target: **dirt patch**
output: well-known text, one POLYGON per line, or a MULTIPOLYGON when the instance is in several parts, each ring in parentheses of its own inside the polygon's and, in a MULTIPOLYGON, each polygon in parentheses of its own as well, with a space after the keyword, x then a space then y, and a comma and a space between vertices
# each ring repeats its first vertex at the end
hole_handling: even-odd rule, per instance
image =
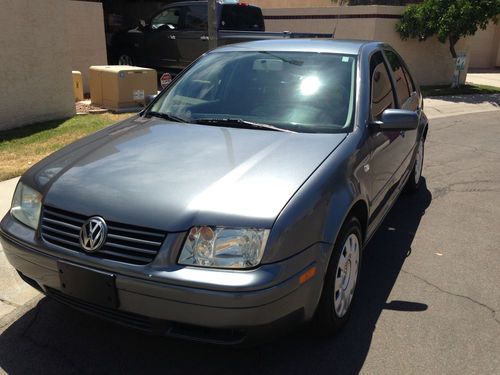
POLYGON ((82 100, 84 101, 79 101, 75 103, 76 108, 76 112, 77 114, 102 113, 108 112, 109 111, 105 108, 92 104, 90 100, 82 100))

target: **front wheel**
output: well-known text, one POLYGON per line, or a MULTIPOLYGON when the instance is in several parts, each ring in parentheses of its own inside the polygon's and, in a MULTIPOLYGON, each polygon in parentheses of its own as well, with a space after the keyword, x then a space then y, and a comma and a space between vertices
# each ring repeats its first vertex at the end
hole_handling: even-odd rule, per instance
POLYGON ((362 256, 362 241, 361 226, 358 218, 352 217, 346 223, 343 227, 333 250, 325 279, 321 297, 316 313, 315 320, 315 324, 318 332, 322 335, 328 335, 336 333, 345 325, 350 315, 353 298, 354 298, 359 276, 362 256))
POLYGON ((120 54, 118 58, 118 65, 126 65, 133 66, 133 61, 132 57, 128 54, 120 54))
POLYGON ((418 144, 413 168, 406 185, 406 189, 409 193, 413 193, 417 192, 421 184, 424 159, 424 141, 425 140, 421 139, 418 144))

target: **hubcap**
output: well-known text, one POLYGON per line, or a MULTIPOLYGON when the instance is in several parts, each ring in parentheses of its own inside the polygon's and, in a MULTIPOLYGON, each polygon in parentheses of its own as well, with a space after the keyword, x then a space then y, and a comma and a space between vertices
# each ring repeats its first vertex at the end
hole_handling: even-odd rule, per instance
POLYGON ((421 141, 418 146, 415 164, 415 176, 414 174, 415 183, 418 184, 420 180, 422 172, 423 162, 423 142, 421 141))
POLYGON ((131 57, 127 55, 121 55, 118 60, 118 64, 121 65, 133 65, 131 57))
POLYGON ((338 317, 342 318, 347 312, 352 300, 356 285, 359 267, 360 249, 358 237, 353 232, 347 238, 342 248, 335 276, 334 291, 334 305, 335 311, 338 317))

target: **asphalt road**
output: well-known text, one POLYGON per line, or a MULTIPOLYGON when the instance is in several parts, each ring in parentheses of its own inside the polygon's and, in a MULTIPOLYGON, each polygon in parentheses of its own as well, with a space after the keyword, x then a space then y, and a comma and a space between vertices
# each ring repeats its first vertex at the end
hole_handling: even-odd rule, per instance
POLYGON ((359 372, 369 374, 500 374, 500 314, 500 239, 500 111, 432 120, 427 144, 424 174, 427 183, 416 196, 402 196, 366 250, 362 277, 352 319, 342 334, 330 339, 319 339, 309 333, 307 327, 275 341, 253 349, 232 349, 187 343, 142 335, 81 314, 45 298, 38 305, 0 332, 0 368, 10 374, 63 373, 132 373, 159 372, 167 374, 193 373, 216 374, 252 373, 295 374, 354 374, 359 372))

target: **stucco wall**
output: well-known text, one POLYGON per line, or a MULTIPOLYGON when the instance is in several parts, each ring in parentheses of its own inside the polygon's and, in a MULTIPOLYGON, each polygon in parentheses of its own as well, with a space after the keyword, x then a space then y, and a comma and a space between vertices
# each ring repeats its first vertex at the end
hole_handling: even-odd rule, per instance
POLYGON ((107 65, 107 60, 105 38, 104 24, 102 4, 98 3, 77 1, 66 1, 65 14, 69 53, 71 62, 71 70, 76 70, 82 73, 84 92, 89 92, 89 67, 93 65, 107 65))
POLYGON ((58 11, 63 8, 67 0, 1 0, 0 17, 0 130, 21 126, 25 124, 47 120, 72 116, 75 112, 72 89, 71 66, 71 60, 67 50, 67 44, 66 25, 64 17, 58 15, 58 11))
MULTIPOLYGON (((454 68, 454 60, 451 56, 448 45, 441 43, 435 39, 430 39, 424 42, 419 42, 415 40, 402 41, 395 30, 395 26, 404 7, 386 6, 362 6, 344 7, 330 6, 332 7, 308 8, 296 8, 264 9, 264 14, 266 18, 266 30, 271 31, 284 31, 330 33, 336 30, 335 39, 350 39, 379 40, 389 43, 402 55, 416 79, 422 85, 428 85, 449 84, 452 79, 454 68), (340 18, 336 17, 340 14, 340 18)), ((467 53, 469 48, 470 40, 461 40, 457 47, 457 51, 467 53)), ((460 79, 465 83, 465 73, 460 79)))
POLYGON ((486 30, 479 30, 474 37, 471 38, 470 53, 470 68, 491 68, 496 66, 500 66, 500 25, 496 25, 491 23, 486 30))

